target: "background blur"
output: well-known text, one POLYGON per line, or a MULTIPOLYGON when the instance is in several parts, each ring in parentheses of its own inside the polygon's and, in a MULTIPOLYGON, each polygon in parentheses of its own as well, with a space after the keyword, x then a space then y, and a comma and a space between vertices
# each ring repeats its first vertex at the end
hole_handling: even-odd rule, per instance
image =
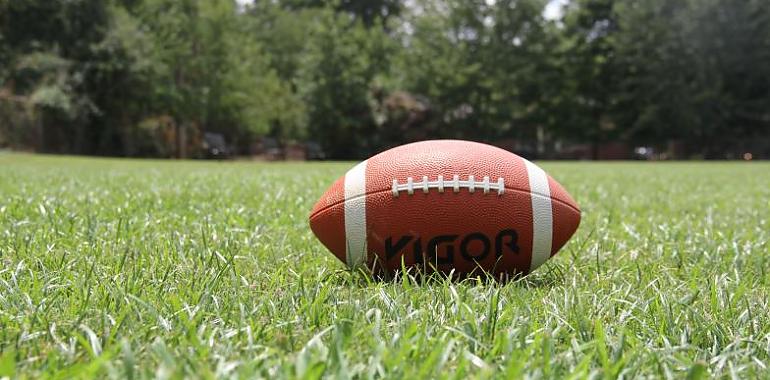
POLYGON ((0 0, 0 148, 55 153, 141 157, 217 157, 254 156, 269 159, 357 159, 395 145, 430 138, 459 138, 490 142, 532 158, 606 159, 757 159, 770 157, 770 0, 518 0, 514 1, 340 0, 233 1, 229 0, 0 0))

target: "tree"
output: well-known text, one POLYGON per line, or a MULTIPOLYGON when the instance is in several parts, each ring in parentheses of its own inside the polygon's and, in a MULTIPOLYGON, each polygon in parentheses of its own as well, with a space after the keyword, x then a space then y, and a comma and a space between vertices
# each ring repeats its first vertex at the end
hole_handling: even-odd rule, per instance
POLYGON ((617 138, 620 132, 620 128, 612 114, 619 74, 614 41, 618 33, 618 25, 617 14, 614 7, 616 0, 579 0, 570 3, 564 18, 564 27, 562 31, 565 45, 561 52, 564 56, 563 64, 566 81, 562 87, 563 94, 559 112, 560 118, 558 124, 562 126, 560 131, 563 136, 580 141, 591 142, 594 159, 598 156, 598 144, 617 138))
POLYGON ((703 157, 725 157, 729 146, 762 139, 770 128, 770 3, 762 0, 648 0, 573 0, 565 3, 561 20, 547 20, 542 13, 549 0, 398 1, 306 0, 260 1, 245 5, 235 0, 0 0, 0 113, 7 122, 0 125, 0 145, 34 146, 43 151, 90 154, 194 156, 203 132, 223 133, 229 143, 244 148, 261 135, 286 140, 308 139, 320 142, 333 158, 357 158, 406 141, 443 137, 512 142, 530 154, 550 155, 559 141, 592 144, 595 157, 600 146, 613 141, 660 146, 671 140, 688 140, 703 157))
POLYGON ((287 135, 300 135, 304 125, 303 108, 298 99, 270 67, 269 57, 265 55, 258 41, 250 35, 248 25, 233 0, 202 1, 192 0, 179 1, 161 0, 147 0, 138 11, 142 21, 155 34, 160 66, 163 70, 155 88, 162 110, 167 110, 177 122, 178 155, 185 156, 183 138, 188 134, 199 133, 203 130, 222 132, 233 138, 242 137, 247 140, 254 135, 266 134, 280 124, 287 135))
POLYGON ((545 128, 549 122, 547 107, 557 75, 552 53, 557 41, 548 34, 552 32, 541 14, 546 3, 536 0, 519 1, 498 1, 494 3, 457 1, 447 2, 422 1, 414 14, 406 15, 410 31, 405 38, 408 49, 404 49, 399 71, 404 74, 403 86, 411 92, 424 96, 430 100, 432 119, 426 123, 426 136, 431 137, 446 137, 491 140, 506 138, 535 140, 537 128, 545 128))
POLYGON ((348 14, 355 20, 361 22, 368 28, 378 25, 387 25, 388 20, 393 17, 398 17, 402 11, 403 5, 401 0, 369 0, 365 1, 355 0, 286 0, 281 2, 282 6, 291 10, 310 8, 332 8, 339 12, 348 14))
MULTIPOLYGON (((543 12, 546 2, 538 0, 525 0, 513 1, 496 1, 492 16, 489 45, 484 56, 486 73, 493 80, 494 90, 489 111, 492 115, 490 129, 498 132, 490 135, 494 137, 505 137, 540 142, 547 137, 544 132, 555 127, 554 111, 562 100, 563 64, 558 54, 559 42, 557 31, 552 23, 544 19, 543 12)), ((538 144, 537 153, 544 154, 544 144, 538 144)))
POLYGON ((388 55, 389 44, 384 33, 376 29, 367 29, 359 22, 351 21, 350 17, 343 14, 335 14, 327 10, 321 13, 317 23, 311 24, 312 35, 298 79, 299 89, 307 107, 309 124, 308 128, 310 137, 318 140, 331 156, 339 158, 349 158, 358 157, 372 153, 375 148, 373 137, 376 126, 373 113, 373 87, 378 76, 384 73, 388 66, 388 55))
POLYGON ((7 2, 2 5, 0 29, 3 46, 1 50, 9 62, 3 74, 3 92, 26 103, 38 113, 38 149, 45 151, 57 150, 65 152, 92 153, 87 144, 91 132, 89 123, 100 111, 97 101, 88 94, 94 64, 99 59, 93 55, 92 46, 103 38, 107 28, 109 13, 107 5, 103 2, 95 0, 84 0, 72 2, 32 0, 7 2))
POLYGON ((707 157, 716 157, 724 148, 730 138, 755 138, 766 134, 770 127, 770 59, 770 5, 767 1, 702 0, 691 11, 686 37, 698 59, 693 68, 697 83, 693 95, 696 108, 693 113, 698 127, 694 132, 695 137, 703 148, 702 153, 707 157))
POLYGON ((652 0, 644 2, 622 1, 614 7, 618 18, 618 32, 612 43, 619 74, 614 94, 615 100, 613 115, 621 130, 619 137, 646 145, 665 143, 665 139, 676 139, 692 135, 697 127, 696 112, 693 95, 695 75, 692 69, 700 61, 684 35, 688 21, 685 16, 693 11, 691 3, 652 0))

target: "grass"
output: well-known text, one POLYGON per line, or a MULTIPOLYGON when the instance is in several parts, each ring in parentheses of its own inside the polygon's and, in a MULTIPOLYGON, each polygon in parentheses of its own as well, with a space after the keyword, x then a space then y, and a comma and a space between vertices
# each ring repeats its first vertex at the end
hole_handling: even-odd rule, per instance
POLYGON ((770 244, 770 163, 542 163, 543 167, 571 192, 585 213, 580 230, 556 258, 524 280, 504 285, 480 282, 418 281, 370 282, 347 270, 314 238, 305 221, 311 206, 333 180, 345 172, 349 164, 290 164, 139 161, 0 154, 0 377, 113 378, 247 377, 252 378, 543 378, 704 378, 709 376, 745 378, 770 376, 770 244))

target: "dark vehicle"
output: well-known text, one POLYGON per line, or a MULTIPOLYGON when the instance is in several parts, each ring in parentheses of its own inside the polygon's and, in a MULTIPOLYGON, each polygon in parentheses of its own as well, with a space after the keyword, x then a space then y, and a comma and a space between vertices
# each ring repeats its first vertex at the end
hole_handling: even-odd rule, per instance
POLYGON ((305 156, 306 160, 324 160, 327 158, 325 153, 320 144, 316 142, 310 141, 305 143, 305 156))
POLYGON ((217 133, 205 132, 203 138, 202 145, 204 157, 207 159, 225 159, 230 157, 230 151, 227 146, 224 135, 217 133))

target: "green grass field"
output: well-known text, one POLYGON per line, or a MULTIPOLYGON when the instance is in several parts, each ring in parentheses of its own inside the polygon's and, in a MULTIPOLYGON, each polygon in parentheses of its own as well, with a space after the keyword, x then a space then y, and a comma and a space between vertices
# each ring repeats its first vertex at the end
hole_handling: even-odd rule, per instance
POLYGON ((316 240, 306 224, 310 207, 332 181, 344 173, 351 164, 137 161, 0 154, 0 377, 41 378, 101 377, 122 378, 239 377, 258 378, 467 378, 574 377, 637 378, 770 377, 770 163, 541 163, 574 197, 585 213, 578 233, 556 258, 525 279, 503 285, 492 282, 405 279, 393 282, 372 282, 349 271, 316 240))

